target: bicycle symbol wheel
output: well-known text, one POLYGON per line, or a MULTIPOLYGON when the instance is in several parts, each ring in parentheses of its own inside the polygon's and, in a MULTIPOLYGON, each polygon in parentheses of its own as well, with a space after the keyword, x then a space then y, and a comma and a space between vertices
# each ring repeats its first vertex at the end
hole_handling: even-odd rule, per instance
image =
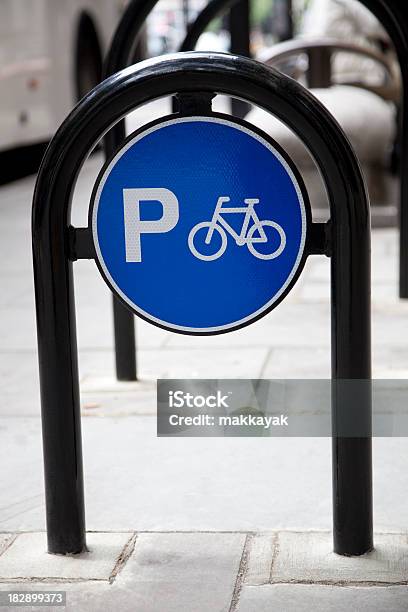
POLYGON ((222 256, 226 249, 227 245, 227 238, 226 233, 223 228, 210 222, 201 222, 194 226, 190 232, 188 239, 188 243, 190 250, 194 256, 203 261, 212 261, 217 259, 222 256), (217 231, 220 236, 221 240, 221 246, 213 254, 207 255, 204 254, 199 251, 194 244, 194 240, 200 230, 207 229, 203 238, 204 244, 210 227, 214 228, 210 243, 207 243, 215 249, 218 241, 215 235, 217 231))
POLYGON ((286 244, 286 235, 282 227, 278 223, 268 220, 259 222, 261 223, 252 225, 247 235, 247 244, 248 248, 252 255, 260 259, 265 260, 271 260, 281 255, 285 248, 286 244), (279 233, 280 243, 277 249, 276 249, 271 253, 264 253, 256 251, 255 245, 262 244, 265 243, 255 242, 254 244, 253 238, 253 234, 258 230, 259 232, 259 226, 263 228, 267 227, 271 227, 279 233))

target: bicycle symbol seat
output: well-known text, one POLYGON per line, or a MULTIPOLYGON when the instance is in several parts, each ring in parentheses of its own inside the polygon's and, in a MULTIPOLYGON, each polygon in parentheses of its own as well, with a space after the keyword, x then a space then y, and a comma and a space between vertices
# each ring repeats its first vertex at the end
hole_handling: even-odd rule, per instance
MULTIPOLYGON (((271 260, 280 256, 286 247, 286 235, 282 227, 276 222, 269 220, 260 220, 254 208, 260 201, 255 198, 244 199, 245 207, 226 207, 222 204, 229 202, 231 198, 224 196, 219 196, 211 221, 200 222, 191 229, 188 239, 188 243, 190 250, 195 257, 204 261, 212 261, 222 257, 227 247, 227 231, 232 237, 238 246, 246 245, 251 254, 261 260, 271 260), (221 246, 213 254, 204 254, 197 249, 194 241, 201 230, 206 230, 205 245, 211 245, 215 232, 221 237, 221 246), (257 251, 255 245, 268 243, 268 238, 265 231, 266 226, 274 229, 279 236, 279 246, 270 253, 264 253, 257 251), (241 231, 239 235, 222 216, 234 213, 245 213, 241 231)), ((213 240, 214 248, 217 248, 217 240, 213 240)))

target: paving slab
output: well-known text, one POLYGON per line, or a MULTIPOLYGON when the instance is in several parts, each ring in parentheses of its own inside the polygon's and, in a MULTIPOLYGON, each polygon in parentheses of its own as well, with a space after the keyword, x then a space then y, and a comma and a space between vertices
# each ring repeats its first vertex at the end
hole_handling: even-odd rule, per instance
POLYGON ((67 612, 96 612, 102 609, 138 612, 178 612, 183 610, 202 612, 277 612, 338 612, 342 610, 408 612, 408 589, 407 585, 379 586, 366 582, 364 586, 305 584, 248 584, 248 575, 258 578, 266 571, 263 561, 267 556, 266 552, 274 543, 276 534, 206 533, 139 533, 127 540, 121 552, 113 539, 120 534, 88 534, 89 544, 93 540, 93 551, 83 556, 65 557, 46 555, 44 551, 45 534, 24 534, 37 537, 30 544, 30 548, 41 548, 40 557, 47 556, 54 562, 44 570, 45 577, 34 574, 37 558, 26 560, 26 547, 17 548, 19 536, 5 554, 13 550, 18 553, 22 565, 31 561, 29 579, 3 579, 0 587, 2 591, 10 590, 27 591, 59 590, 66 591, 67 612), (245 565, 244 550, 249 550, 258 560, 257 573, 250 567, 256 559, 249 560, 245 583, 241 583, 242 569, 245 565), (94 554, 99 557, 99 562, 92 564, 90 557, 94 554), (111 539, 112 546, 107 546, 106 537, 111 539), (94 536, 100 536, 101 540, 97 542, 94 536))
POLYGON ((293 374, 292 379, 327 379, 331 377, 330 348, 327 346, 320 347, 315 345, 311 351, 310 347, 281 347, 276 347, 271 350, 263 370, 263 378, 267 379, 278 378, 288 378, 288 373, 292 367, 293 374))
POLYGON ((124 533, 87 533, 87 551, 77 555, 52 555, 47 553, 46 533, 23 533, 18 535, 14 541, 0 557, 0 582, 28 580, 50 580, 54 579, 65 580, 108 580, 115 572, 116 566, 126 546, 132 538, 134 534, 124 533))
POLYGON ((275 546, 275 550, 271 559, 271 575, 270 579, 271 583, 293 582, 337 584, 393 584, 408 583, 408 539, 406 534, 375 534, 375 550, 365 555, 358 557, 346 557, 338 555, 332 552, 332 533, 313 532, 300 533, 292 532, 279 532, 275 546))
POLYGON ((35 351, 37 347, 37 340, 35 322, 35 315, 34 304, 30 307, 18 307, 14 304, 10 304, 8 308, 4 308, 0 310, 0 346, 2 352, 9 351, 24 351, 28 350, 35 351))
POLYGON ((30 285, 27 281, 26 277, 21 278, 21 275, 16 275, 4 273, 2 276, 3 287, 7 289, 0 292, 0 308, 12 307, 17 304, 18 305, 22 303, 22 301, 27 299, 27 296, 31 294, 31 289, 30 285))
MULTIPOLYGON (((90 529, 103 530, 105 524, 114 529, 159 530, 266 530, 284 526, 302 525, 329 528, 331 523, 330 452, 330 441, 326 439, 240 439, 195 438, 157 439, 155 418, 139 416, 132 419, 107 418, 83 420, 83 445, 85 457, 85 493, 87 508, 87 523, 90 529)), ((16 522, 8 521, 10 528, 16 522)))
MULTIPOLYGON (((216 351, 200 347, 193 350, 188 348, 174 348, 167 347, 159 349, 138 350, 138 366, 141 379, 147 381, 155 381, 159 378, 212 378, 219 379, 221 371, 229 373, 227 377, 254 378, 259 377, 268 355, 268 349, 264 348, 243 347, 240 351, 232 348, 220 348, 216 351)), ((112 371, 108 362, 102 357, 94 361, 95 373, 82 378, 82 387, 86 390, 94 390, 99 387, 101 392, 113 389, 112 371)), ((82 359, 82 369, 86 368, 85 363, 82 359)))
POLYGON ((38 362, 36 352, 0 352, 0 413, 2 416, 33 415, 39 416, 40 412, 39 408, 40 402, 38 362))
POLYGON ((112 377, 95 377, 91 376, 85 378, 80 386, 81 394, 81 412, 83 416, 106 416, 121 417, 135 415, 155 415, 157 411, 156 402, 156 381, 143 379, 135 382, 121 382, 112 377))
POLYGON ((345 587, 298 585, 267 585, 262 587, 246 586, 241 591, 239 603, 234 612, 312 612, 341 612, 345 611, 362 612, 408 612, 408 587, 345 587))
POLYGON ((144 612, 175 612, 195 610, 202 612, 228 612, 234 590, 246 537, 244 534, 231 534, 197 533, 185 534, 169 533, 167 534, 142 534, 138 536, 134 553, 125 566, 118 580, 118 585, 123 583, 132 584, 133 601, 136 610, 140 609, 144 612))
MULTIPOLYGON (((198 336, 189 336, 178 334, 173 334, 166 346, 173 346, 190 348, 206 346, 213 349, 228 346, 234 347, 259 346, 266 346, 272 349, 281 346, 292 346, 308 347, 325 346, 330 347, 330 308, 328 303, 314 303, 302 302, 301 305, 289 294, 287 299, 276 308, 263 318, 249 326, 229 334, 224 334, 202 338, 198 336)), ((293 365, 293 376, 296 376, 296 364, 293 365)), ((288 377, 292 375, 288 373, 288 377)))
MULTIPOLYGON (((163 533, 159 534, 137 534, 134 551, 128 559, 122 559, 123 563, 111 583, 104 579, 88 581, 54 582, 18 583, 9 581, 0 585, 0 590, 61 590, 66 591, 66 611, 71 612, 100 612, 100 610, 116 610, 123 612, 229 612, 246 536, 242 534, 218 534, 200 533, 190 534, 163 533)), ((42 608, 34 609, 42 612, 42 608)), ((51 608, 44 608, 45 612, 51 608)))
MULTIPOLYGON (((119 530, 239 530, 250 531, 295 530, 330 530, 332 521, 331 478, 331 441, 326 438, 173 438, 156 438, 156 420, 150 416, 129 416, 100 414, 95 410, 95 418, 90 414, 82 420, 86 511, 87 528, 94 531, 119 530)), ((7 418, 0 419, 1 442, 0 449, 0 465, 7 465, 0 480, 0 527, 1 531, 42 530, 45 526, 43 468, 40 419, 34 418, 7 418)), ((375 527, 377 531, 408 531, 408 504, 406 492, 408 488, 408 448, 404 438, 377 438, 373 440, 375 511, 375 527)))

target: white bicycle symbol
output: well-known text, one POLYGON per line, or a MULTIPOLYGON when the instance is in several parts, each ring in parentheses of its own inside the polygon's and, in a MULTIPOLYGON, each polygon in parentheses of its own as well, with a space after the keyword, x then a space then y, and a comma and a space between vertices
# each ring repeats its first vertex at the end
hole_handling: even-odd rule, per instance
POLYGON ((223 207, 223 204, 230 201, 230 197, 219 197, 211 221, 199 223, 193 227, 189 234, 188 243, 190 250, 194 256, 203 261, 212 261, 221 257, 225 251, 227 246, 227 232, 233 237, 238 247, 246 244, 251 254, 260 259, 265 260, 271 260, 280 256, 286 245, 286 235, 282 227, 277 223, 273 221, 267 220, 260 221, 253 207, 259 203, 259 199, 244 199, 246 207, 223 207), (215 232, 219 234, 221 238, 221 246, 215 253, 208 255, 199 252, 194 244, 194 240, 198 233, 202 229, 207 229, 207 235, 205 239, 205 244, 209 246, 215 232), (264 244, 268 242, 267 236, 264 230, 265 227, 271 227, 279 234, 280 242, 278 247, 271 253, 262 253, 257 251, 254 245, 260 243, 264 244), (245 213, 244 219, 240 234, 235 231, 221 215, 233 213, 245 213), (259 237, 254 237, 256 230, 259 234, 259 237), (253 223, 249 229, 251 219, 253 223))

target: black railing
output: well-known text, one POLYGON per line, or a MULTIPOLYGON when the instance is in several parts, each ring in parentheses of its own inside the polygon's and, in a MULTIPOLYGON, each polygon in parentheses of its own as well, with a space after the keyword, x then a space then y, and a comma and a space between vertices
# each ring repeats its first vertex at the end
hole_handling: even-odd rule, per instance
MULTIPOLYGON (((38 176, 33 203, 33 245, 45 469, 48 545, 51 553, 74 553, 85 549, 85 536, 79 390, 73 278, 73 260, 93 257, 91 228, 71 228, 71 208, 72 196, 80 168, 94 145, 112 125, 137 107, 161 97, 195 93, 195 99, 209 100, 214 92, 227 95, 261 107, 279 118, 297 134, 309 149, 321 171, 329 195, 331 219, 325 227, 326 247, 313 250, 331 255, 332 321, 334 547, 339 554, 363 554, 372 548, 371 437, 346 438, 339 435, 347 401, 341 381, 345 379, 371 380, 370 297, 370 215, 368 198, 357 160, 348 142, 327 110, 300 85, 278 72, 252 60, 227 54, 186 53, 172 55, 144 62, 111 76, 84 98, 58 130, 47 151, 38 176)), ((367 424, 371 418, 371 396, 367 392, 362 398, 359 408, 367 424)), ((312 224, 312 236, 319 235, 320 225, 312 224)))

